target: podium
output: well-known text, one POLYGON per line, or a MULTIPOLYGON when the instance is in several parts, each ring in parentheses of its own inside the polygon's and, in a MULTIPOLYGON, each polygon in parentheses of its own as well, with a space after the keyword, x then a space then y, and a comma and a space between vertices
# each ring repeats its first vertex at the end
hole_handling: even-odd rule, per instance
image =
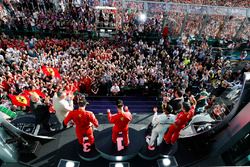
POLYGON ((154 147, 151 149, 148 148, 148 143, 146 141, 147 139, 150 140, 150 134, 148 134, 146 133, 146 129, 144 129, 139 132, 141 133, 143 137, 142 141, 143 139, 143 143, 142 148, 141 148, 139 153, 137 154, 142 158, 148 160, 152 160, 157 159, 160 155, 160 151, 159 147, 154 147))
POLYGON ((136 156, 141 148, 143 144, 143 134, 132 128, 129 128, 129 137, 130 143, 128 147, 124 147, 123 139, 122 134, 119 134, 116 144, 112 143, 112 128, 108 128, 100 132, 96 138, 96 142, 95 143, 97 151, 101 154, 102 157, 108 160, 113 161, 123 161, 128 160, 136 156))
POLYGON ((140 157, 146 160, 152 160, 156 159, 161 156, 163 157, 167 156, 171 156, 172 155, 176 152, 178 147, 177 143, 173 144, 175 145, 167 144, 166 144, 164 140, 162 141, 161 145, 157 146, 156 145, 156 140, 155 142, 155 146, 153 148, 149 149, 148 147, 148 143, 146 141, 148 137, 148 141, 149 140, 151 135, 146 133, 146 129, 144 129, 140 131, 140 132, 144 138, 143 140, 143 144, 142 148, 141 148, 139 153, 138 153, 140 157))
MULTIPOLYGON (((84 141, 83 145, 80 145, 77 139, 77 144, 74 146, 78 147, 76 149, 78 152, 79 157, 84 160, 87 161, 93 161, 99 158, 100 157, 100 153, 96 150, 95 145, 94 143, 92 146, 91 146, 89 142, 87 137, 83 137, 83 141, 84 141)), ((96 139, 97 134, 98 136, 98 132, 96 131, 94 131, 95 141, 96 139)))

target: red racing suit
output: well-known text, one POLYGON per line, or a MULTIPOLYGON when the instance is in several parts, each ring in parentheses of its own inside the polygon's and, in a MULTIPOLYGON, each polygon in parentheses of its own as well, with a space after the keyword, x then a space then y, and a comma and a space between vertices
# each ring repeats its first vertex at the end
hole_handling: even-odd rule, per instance
POLYGON ((112 130, 112 142, 115 143, 117 142, 117 139, 119 132, 122 132, 123 135, 124 145, 127 146, 129 145, 129 139, 128 132, 129 126, 128 126, 130 121, 132 120, 132 115, 129 110, 126 110, 125 112, 119 109, 118 108, 118 113, 112 115, 109 111, 108 114, 108 118, 109 122, 114 124, 114 126, 112 130))
POLYGON ((174 144, 177 140, 179 138, 180 132, 192 118, 194 116, 195 110, 195 106, 192 106, 190 110, 187 112, 181 111, 177 116, 175 120, 175 123, 171 125, 170 126, 167 132, 164 136, 164 140, 168 143, 174 144))
POLYGON ((69 113, 64 120, 64 124, 67 125, 67 124, 70 120, 74 120, 73 121, 76 126, 75 131, 76 131, 76 135, 80 144, 82 145, 83 143, 83 138, 85 134, 88 138, 90 144, 92 145, 94 142, 94 138, 93 131, 91 126, 91 122, 95 127, 98 127, 98 121, 93 113, 89 111, 87 111, 83 109, 79 108, 80 109, 76 110, 69 112, 69 113))

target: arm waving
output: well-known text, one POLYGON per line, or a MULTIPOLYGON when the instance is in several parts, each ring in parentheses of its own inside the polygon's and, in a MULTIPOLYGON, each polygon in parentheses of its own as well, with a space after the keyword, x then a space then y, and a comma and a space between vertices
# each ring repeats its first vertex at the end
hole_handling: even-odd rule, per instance
POLYGON ((72 111, 74 108, 73 104, 73 100, 70 100, 70 101, 63 104, 64 109, 68 111, 72 111))
POLYGON ((67 116, 65 118, 63 122, 65 126, 66 124, 67 126, 68 122, 72 119, 72 112, 69 112, 67 116))
POLYGON ((114 117, 111 113, 109 108, 107 111, 107 113, 108 119, 110 123, 114 123, 114 117))

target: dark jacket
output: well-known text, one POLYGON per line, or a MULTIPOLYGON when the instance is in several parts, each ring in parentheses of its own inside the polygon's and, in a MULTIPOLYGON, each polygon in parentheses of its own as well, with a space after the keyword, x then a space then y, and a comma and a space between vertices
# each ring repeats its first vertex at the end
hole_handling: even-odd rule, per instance
POLYGON ((39 124, 48 119, 49 119, 50 114, 49 113, 49 106, 41 102, 32 102, 31 100, 30 104, 30 108, 33 114, 35 115, 36 119, 36 123, 39 124))

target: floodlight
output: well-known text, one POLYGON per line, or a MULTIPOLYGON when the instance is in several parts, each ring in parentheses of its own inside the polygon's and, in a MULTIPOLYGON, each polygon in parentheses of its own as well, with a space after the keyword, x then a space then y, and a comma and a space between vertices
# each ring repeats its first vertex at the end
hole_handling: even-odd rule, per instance
POLYGON ((171 156, 166 156, 162 159, 157 160, 158 167, 177 167, 178 165, 176 160, 175 157, 171 156))
POLYGON ((121 161, 123 159, 122 156, 117 156, 115 157, 116 161, 121 161))
POLYGON ((80 162, 76 161, 69 160, 65 159, 60 159, 60 160, 57 167, 79 167, 80 166, 80 162))
POLYGON ((144 23, 146 21, 147 17, 146 13, 140 13, 139 16, 139 20, 144 23))
POLYGON ((110 164, 109 162, 109 167, 130 167, 130 163, 128 162, 111 162, 110 164))

